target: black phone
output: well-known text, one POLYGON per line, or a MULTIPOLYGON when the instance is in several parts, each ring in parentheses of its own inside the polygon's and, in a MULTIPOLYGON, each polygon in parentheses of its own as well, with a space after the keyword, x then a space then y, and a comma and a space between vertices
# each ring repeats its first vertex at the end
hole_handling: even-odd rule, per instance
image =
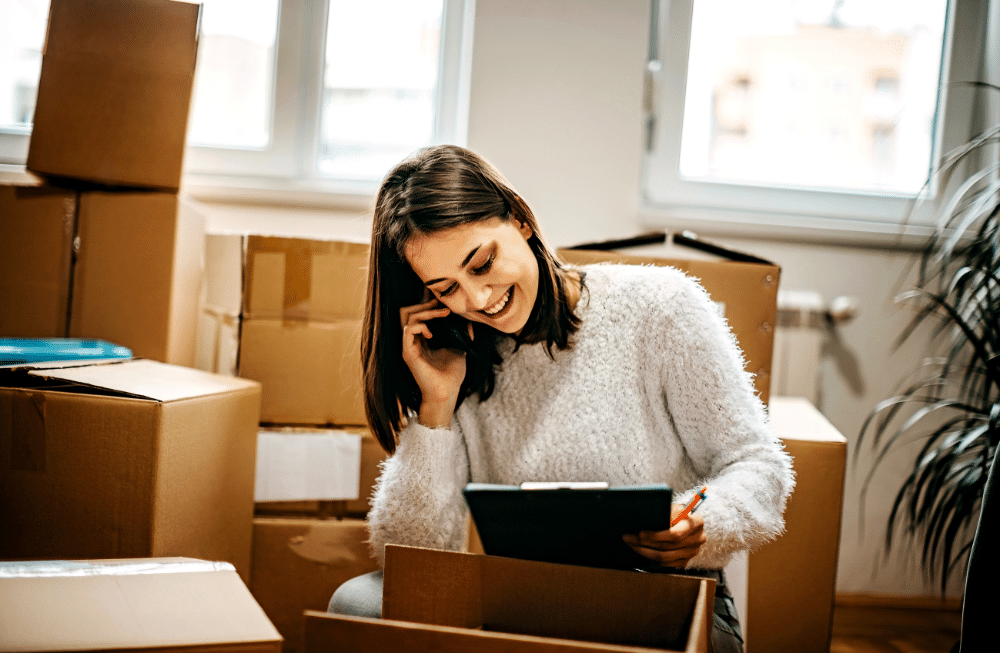
POLYGON ((472 339, 469 334, 469 321, 453 313, 446 316, 429 320, 425 323, 433 336, 425 341, 428 347, 435 350, 445 348, 455 349, 470 354, 474 354, 475 350, 472 339))

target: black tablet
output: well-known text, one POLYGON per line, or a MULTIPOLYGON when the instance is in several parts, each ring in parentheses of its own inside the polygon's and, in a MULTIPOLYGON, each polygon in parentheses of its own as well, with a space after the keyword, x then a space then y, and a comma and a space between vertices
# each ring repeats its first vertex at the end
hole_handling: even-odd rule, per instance
POLYGON ((622 540, 622 536, 646 530, 665 530, 670 527, 672 491, 668 485, 658 484, 609 488, 606 483, 528 483, 517 486, 470 483, 463 492, 485 552, 489 555, 597 567, 629 569, 651 566, 652 561, 636 553, 622 540))

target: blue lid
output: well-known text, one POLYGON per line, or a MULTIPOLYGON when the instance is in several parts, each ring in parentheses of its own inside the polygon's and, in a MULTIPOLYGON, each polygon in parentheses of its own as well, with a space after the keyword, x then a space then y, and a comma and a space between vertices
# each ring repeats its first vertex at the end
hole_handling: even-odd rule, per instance
POLYGON ((97 339, 37 338, 0 338, 0 366, 22 365, 42 362, 63 361, 122 359, 132 358, 132 351, 128 348, 97 339))

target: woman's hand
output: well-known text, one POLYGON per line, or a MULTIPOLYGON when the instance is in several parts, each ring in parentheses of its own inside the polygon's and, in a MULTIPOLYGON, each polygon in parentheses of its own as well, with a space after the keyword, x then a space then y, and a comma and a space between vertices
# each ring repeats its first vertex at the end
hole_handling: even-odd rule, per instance
POLYGON ((403 330, 402 355, 421 391, 422 401, 418 418, 420 423, 431 428, 450 425, 466 370, 465 353, 445 348, 431 350, 425 341, 434 336, 426 324, 428 320, 447 316, 451 311, 442 305, 438 299, 433 298, 420 304, 400 308, 401 323, 403 330))
MULTIPOLYGON (((634 550, 641 555, 655 561, 663 566, 684 568, 692 558, 696 556, 705 541, 703 518, 698 514, 689 514, 669 530, 659 531, 643 531, 637 535, 626 535, 622 538, 634 550)), ((676 504, 671 507, 672 518, 676 517, 685 507, 676 504)))

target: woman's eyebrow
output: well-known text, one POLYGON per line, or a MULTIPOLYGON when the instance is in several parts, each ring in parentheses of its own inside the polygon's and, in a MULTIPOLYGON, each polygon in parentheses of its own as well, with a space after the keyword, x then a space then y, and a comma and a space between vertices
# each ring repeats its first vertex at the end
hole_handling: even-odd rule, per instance
MULTIPOLYGON (((460 270, 466 267, 478 251, 481 249, 482 245, 478 245, 470 251, 460 265, 460 270)), ((427 281, 423 284, 426 286, 430 286, 440 282, 446 280, 446 278, 439 278, 427 281)))

